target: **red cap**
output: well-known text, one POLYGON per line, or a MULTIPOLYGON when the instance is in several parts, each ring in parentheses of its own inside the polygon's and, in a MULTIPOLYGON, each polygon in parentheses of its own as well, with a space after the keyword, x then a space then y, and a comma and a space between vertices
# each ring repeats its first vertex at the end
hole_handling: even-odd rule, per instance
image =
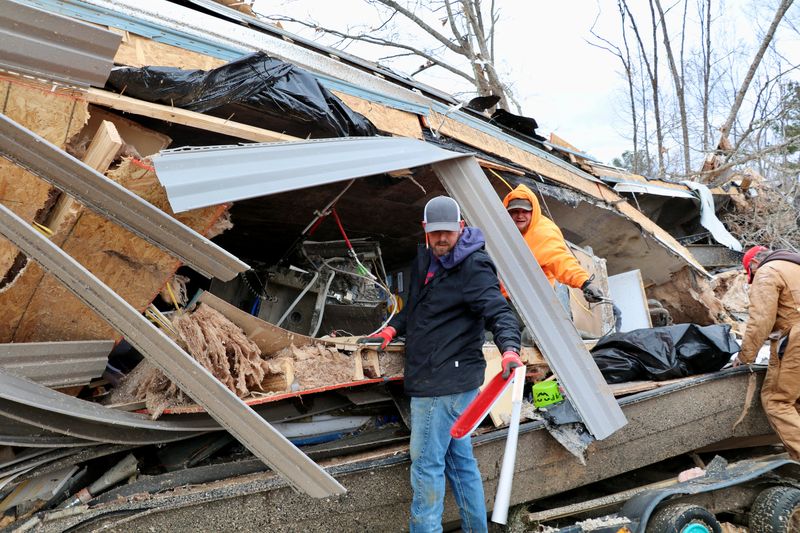
POLYGON ((748 277, 748 283, 752 283, 753 278, 753 274, 750 267, 751 262, 754 258, 757 253, 767 250, 767 248, 763 246, 755 246, 747 250, 743 257, 742 263, 745 271, 748 277))

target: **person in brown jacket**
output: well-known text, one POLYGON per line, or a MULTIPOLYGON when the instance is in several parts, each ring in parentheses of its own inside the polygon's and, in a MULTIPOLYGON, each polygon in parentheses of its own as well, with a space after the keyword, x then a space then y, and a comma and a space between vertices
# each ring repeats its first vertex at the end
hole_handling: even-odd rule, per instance
POLYGON ((769 364, 761 393, 762 404, 771 425, 783 443, 790 457, 795 460, 800 460, 800 413, 797 408, 800 397, 800 307, 800 254, 782 250, 772 251, 762 247, 755 247, 745 254, 744 266, 751 284, 749 292, 749 317, 740 353, 734 362, 734 366, 753 363, 759 350, 768 338, 772 339, 769 364))

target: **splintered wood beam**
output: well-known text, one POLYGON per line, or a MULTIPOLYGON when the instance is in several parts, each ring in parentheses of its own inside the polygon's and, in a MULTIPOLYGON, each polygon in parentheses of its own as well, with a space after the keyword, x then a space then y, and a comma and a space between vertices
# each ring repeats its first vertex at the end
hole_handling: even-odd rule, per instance
MULTIPOLYGON (((83 158, 83 163, 104 174, 113 161, 120 148, 124 144, 113 123, 107 121, 103 121, 94 136, 83 158)), ((69 195, 61 194, 44 224, 55 232, 69 228, 62 228, 63 225, 72 225, 76 221, 82 205, 69 195)), ((57 244, 61 245, 68 235, 69 231, 62 231, 57 244)))
POLYGON ((115 158, 117 153, 124 143, 115 126, 111 121, 104 120, 99 127, 92 140, 83 159, 84 163, 102 173, 106 171, 115 158))
POLYGON ((300 139, 296 137, 248 125, 179 108, 143 101, 96 88, 90 88, 82 93, 86 101, 92 104, 108 107, 116 110, 166 121, 226 135, 257 142, 295 141, 300 139))

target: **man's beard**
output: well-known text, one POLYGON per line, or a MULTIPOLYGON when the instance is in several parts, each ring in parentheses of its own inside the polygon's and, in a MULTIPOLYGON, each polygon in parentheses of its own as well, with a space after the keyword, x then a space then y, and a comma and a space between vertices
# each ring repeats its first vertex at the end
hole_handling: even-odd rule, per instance
POLYGON ((455 247, 451 247, 448 243, 434 243, 433 248, 434 254, 439 257, 446 255, 455 247))

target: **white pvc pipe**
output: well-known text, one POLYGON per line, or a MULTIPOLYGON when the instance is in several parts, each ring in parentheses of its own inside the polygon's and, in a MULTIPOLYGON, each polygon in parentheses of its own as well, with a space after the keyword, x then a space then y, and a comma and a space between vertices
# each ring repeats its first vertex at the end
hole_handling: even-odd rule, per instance
POLYGON ((502 525, 506 525, 515 465, 522 400, 525 380, 525 366, 515 368, 512 389, 512 409, 507 438, 496 495, 494 503, 491 521, 502 525))

